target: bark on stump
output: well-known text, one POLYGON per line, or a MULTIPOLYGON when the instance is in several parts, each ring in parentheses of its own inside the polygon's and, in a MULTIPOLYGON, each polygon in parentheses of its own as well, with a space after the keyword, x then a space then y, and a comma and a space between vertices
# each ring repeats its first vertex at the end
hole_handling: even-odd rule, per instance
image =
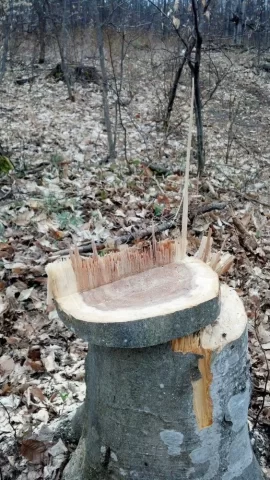
POLYGON ((89 350, 86 361, 86 380, 87 392, 84 408, 76 422, 83 424, 80 442, 64 473, 64 480, 262 480, 263 475, 252 451, 248 432, 247 417, 250 394, 249 366, 247 354, 247 320, 243 305, 235 292, 225 285, 221 287, 221 294, 182 311, 134 321, 108 324, 104 323, 93 324, 76 318, 62 309, 57 301, 58 312, 63 321, 78 334, 89 341, 89 350))

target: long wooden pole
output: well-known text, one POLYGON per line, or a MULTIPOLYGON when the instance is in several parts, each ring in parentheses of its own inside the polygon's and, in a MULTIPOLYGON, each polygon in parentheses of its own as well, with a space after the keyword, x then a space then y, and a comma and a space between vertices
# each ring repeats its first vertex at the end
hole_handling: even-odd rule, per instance
POLYGON ((187 234, 188 212, 188 195, 189 173, 190 166, 191 146, 192 137, 193 119, 194 93, 194 80, 192 77, 192 90, 191 99, 190 112, 189 125, 188 140, 186 160, 185 179, 184 187, 183 202, 182 228, 182 247, 183 255, 185 258, 187 247, 187 234))

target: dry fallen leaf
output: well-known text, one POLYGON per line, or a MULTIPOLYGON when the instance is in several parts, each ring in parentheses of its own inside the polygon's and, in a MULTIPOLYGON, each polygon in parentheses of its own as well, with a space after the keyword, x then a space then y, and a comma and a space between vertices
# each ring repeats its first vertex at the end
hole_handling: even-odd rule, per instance
POLYGON ((6 311, 8 308, 8 303, 3 300, 1 296, 0 297, 0 315, 1 315, 6 312, 6 311))
POLYGON ((146 177, 150 178, 154 175, 152 171, 147 165, 143 164, 142 165, 143 172, 145 176, 146 177))
POLYGON ((5 242, 0 242, 0 258, 5 258, 9 259, 13 256, 14 252, 14 250, 12 246, 5 242))
POLYGON ((0 396, 2 396, 9 395, 12 391, 12 386, 10 384, 6 383, 4 383, 4 384, 0 390, 0 396))
POLYGON ((20 451, 21 455, 28 459, 31 463, 35 464, 39 464, 44 463, 48 455, 47 451, 49 447, 49 444, 35 439, 27 439, 29 440, 24 440, 22 441, 20 451))
POLYGON ((29 366, 36 372, 40 372, 44 371, 44 367, 42 363, 39 361, 34 361, 28 360, 25 362, 25 366, 29 366))
POLYGON ((50 402, 50 403, 54 401, 59 395, 59 392, 54 392, 51 396, 49 400, 50 402))
POLYGON ((29 349, 28 354, 28 358, 34 361, 40 360, 41 356, 40 348, 41 347, 37 346, 29 349))
POLYGON ((258 328, 258 334, 260 341, 262 344, 266 344, 270 343, 270 332, 266 330, 262 324, 260 324, 258 328))
POLYGON ((24 212, 19 214, 14 221, 18 226, 24 226, 28 225, 31 220, 34 216, 35 214, 33 210, 25 210, 24 212))
POLYGON ((32 418, 36 421, 41 422, 44 424, 47 424, 49 420, 49 414, 46 408, 40 408, 37 413, 32 414, 32 418))
POLYGON ((121 209, 117 209, 115 212, 115 214, 116 216, 125 218, 126 216, 122 210, 121 209))
POLYGON ((18 299, 18 301, 21 301, 22 302, 30 298, 34 290, 34 287, 31 287, 31 288, 23 290, 22 290, 18 299))
POLYGON ((50 448, 48 453, 49 453, 52 458, 52 462, 55 467, 55 468, 59 468, 65 459, 68 452, 68 450, 65 445, 61 439, 59 439, 57 443, 50 448))
POLYGON ((31 394, 35 397, 42 402, 46 401, 46 398, 41 389, 37 387, 32 387, 31 390, 31 394))
POLYGON ((53 352, 47 356, 42 359, 45 369, 48 372, 52 372, 58 370, 58 366, 55 361, 55 357, 53 352))
POLYGON ((13 360, 10 356, 6 355, 2 355, 4 356, 0 357, 0 381, 3 382, 8 375, 14 370, 15 364, 13 360))
POLYGON ((25 273, 29 270, 29 266, 28 266, 25 264, 18 262, 11 264, 11 266, 12 272, 17 274, 21 275, 25 273))

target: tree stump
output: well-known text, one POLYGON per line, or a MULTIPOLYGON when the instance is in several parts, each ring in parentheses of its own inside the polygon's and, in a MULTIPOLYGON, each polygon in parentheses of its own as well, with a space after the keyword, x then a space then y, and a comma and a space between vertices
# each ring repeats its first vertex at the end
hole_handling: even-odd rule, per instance
POLYGON ((250 393, 249 366, 247 355, 247 320, 243 305, 235 292, 225 285, 220 286, 216 273, 202 261, 192 258, 159 264, 155 251, 155 268, 137 272, 132 276, 126 276, 118 265, 116 280, 109 283, 104 277, 105 259, 91 259, 100 266, 72 257, 70 261, 48 266, 49 285, 61 319, 80 336, 89 342, 89 350, 86 361, 86 400, 76 419, 76 425, 82 425, 82 435, 78 446, 64 472, 64 480, 262 480, 263 476, 251 448, 247 422, 250 393), (90 275, 93 270, 100 276, 96 286, 89 290, 90 275))

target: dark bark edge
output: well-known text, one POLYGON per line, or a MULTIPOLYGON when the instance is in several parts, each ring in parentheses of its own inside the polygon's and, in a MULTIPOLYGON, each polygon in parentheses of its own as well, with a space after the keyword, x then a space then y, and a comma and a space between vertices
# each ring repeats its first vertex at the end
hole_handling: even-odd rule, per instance
POLYGON ((196 332, 214 322, 217 318, 220 312, 220 305, 219 296, 193 307, 166 315, 162 315, 151 318, 127 322, 97 323, 88 322, 76 319, 62 310, 56 302, 56 306, 59 316, 64 323, 78 336, 91 344, 109 347, 128 348, 135 348, 146 347, 165 343, 173 339, 189 335, 196 332))

